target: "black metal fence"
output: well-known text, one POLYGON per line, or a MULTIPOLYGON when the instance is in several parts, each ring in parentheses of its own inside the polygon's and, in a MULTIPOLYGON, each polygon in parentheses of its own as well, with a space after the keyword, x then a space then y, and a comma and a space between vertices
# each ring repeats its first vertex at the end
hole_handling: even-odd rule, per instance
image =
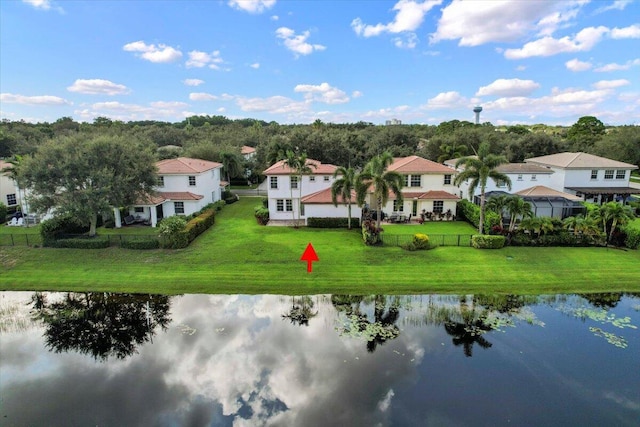
MULTIPOLYGON (((0 234, 0 246, 43 246, 43 240, 40 234, 0 234)), ((142 240, 146 241, 151 240, 158 240, 158 237, 154 235, 128 235, 100 235, 94 238, 109 241, 109 246, 118 247, 122 247, 123 242, 132 241, 138 241, 142 240)), ((59 237, 65 239, 78 238, 83 239, 90 238, 86 235, 79 234, 75 235, 66 235, 59 237)))
MULTIPOLYGON (((471 234, 427 234, 429 238, 429 242, 434 245, 443 246, 464 246, 471 247, 471 234)), ((402 247, 412 242, 415 234, 389 235, 381 232, 381 239, 384 245, 402 247)))
POLYGON ((42 238, 40 234, 0 234, 0 246, 42 246, 42 238))

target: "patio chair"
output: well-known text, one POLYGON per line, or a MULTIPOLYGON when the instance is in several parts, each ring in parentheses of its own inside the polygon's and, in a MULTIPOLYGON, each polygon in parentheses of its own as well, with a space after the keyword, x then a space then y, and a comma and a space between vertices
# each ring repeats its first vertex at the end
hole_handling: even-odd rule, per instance
POLYGON ((25 218, 21 217, 17 219, 17 224, 15 225, 20 226, 24 226, 24 219, 25 218))
POLYGON ((10 222, 7 223, 7 226, 17 226, 17 218, 15 217, 13 217, 10 222))
POLYGON ((126 225, 131 225, 135 223, 135 219, 133 215, 129 215, 125 217, 124 216, 124 221, 126 225))

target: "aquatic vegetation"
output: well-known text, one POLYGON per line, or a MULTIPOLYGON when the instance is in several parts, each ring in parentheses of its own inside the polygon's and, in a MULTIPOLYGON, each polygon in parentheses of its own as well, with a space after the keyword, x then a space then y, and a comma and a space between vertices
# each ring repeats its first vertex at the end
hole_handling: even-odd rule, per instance
POLYGON ((627 341, 623 337, 615 335, 615 334, 604 331, 600 328, 594 327, 589 327, 589 330, 594 333, 595 336, 602 337, 606 339, 608 343, 620 348, 627 348, 627 341))

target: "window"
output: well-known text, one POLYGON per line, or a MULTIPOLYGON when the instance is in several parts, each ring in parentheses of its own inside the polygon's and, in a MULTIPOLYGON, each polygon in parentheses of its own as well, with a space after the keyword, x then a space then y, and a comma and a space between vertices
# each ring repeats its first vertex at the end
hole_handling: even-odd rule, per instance
POLYGON ((408 175, 404 175, 404 187, 408 187, 409 185, 409 177, 408 175))
POLYGON ((283 212, 284 210, 284 200, 282 199, 277 199, 276 202, 276 210, 279 212, 283 212))
POLYGON ((404 209, 403 203, 399 202, 398 200, 394 200, 393 203, 393 211, 396 212, 403 212, 403 207, 404 209))
POLYGON ((411 187, 420 187, 421 185, 421 175, 411 175, 411 187))
POLYGON ((531 177, 531 181, 536 181, 537 179, 537 178, 536 174, 532 174, 531 177))
POLYGON ((622 170, 617 170, 616 173, 615 179, 625 179, 626 175, 626 171, 622 170))
POLYGON ((296 176, 291 176, 290 179, 290 185, 291 189, 298 189, 298 177, 296 176))
POLYGON ((144 207, 135 207, 134 210, 135 213, 144 213, 144 207))
POLYGON ((614 170, 605 170, 604 179, 607 180, 613 179, 614 175, 614 170))
POLYGON ((444 202, 442 201, 434 201, 433 204, 433 212, 436 213, 442 213, 443 211, 444 206, 444 202))
POLYGON ((444 177, 444 185, 449 185, 451 184, 451 180, 452 176, 451 174, 445 174, 444 177))
POLYGON ((520 181, 524 180, 523 179, 523 175, 522 174, 518 174, 517 176, 517 180, 520 181))
POLYGON ((157 179, 157 186, 162 187, 164 186, 164 177, 162 176, 158 176, 157 179))
POLYGON ((16 195, 14 194, 7 194, 6 199, 7 197, 7 204, 8 206, 12 206, 17 204, 16 195))
POLYGON ((598 170, 591 170, 591 180, 597 180, 598 172, 598 170))
POLYGON ((188 177, 189 185, 190 186, 195 186, 196 184, 196 177, 194 176, 190 176, 188 177))
POLYGON ((288 212, 292 212, 293 210, 292 205, 292 201, 291 199, 287 199, 285 200, 286 204, 286 211, 288 212))
POLYGON ((325 182, 329 182, 330 177, 328 176, 323 176, 323 181, 325 182))
POLYGON ((499 180, 496 182, 496 186, 499 188, 503 188, 507 186, 506 185, 505 181, 499 180))
POLYGON ((278 177, 273 176, 271 177, 270 178, 270 189, 278 189, 278 177))
POLYGON ((279 212, 284 212, 285 210, 285 206, 287 212, 291 212, 293 210, 292 207, 292 200, 290 199, 277 199, 276 202, 276 210, 279 212))
POLYGON ((174 202, 174 208, 175 214, 183 214, 185 213, 184 208, 184 202, 174 202))
POLYGON ((313 175, 309 177, 310 182, 315 182, 315 175, 314 177, 313 175))

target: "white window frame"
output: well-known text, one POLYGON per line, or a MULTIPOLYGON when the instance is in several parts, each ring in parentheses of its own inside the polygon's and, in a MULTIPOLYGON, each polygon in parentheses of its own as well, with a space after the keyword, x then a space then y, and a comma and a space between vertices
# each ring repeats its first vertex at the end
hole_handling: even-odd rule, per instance
POLYGON ((444 185, 451 185, 452 177, 452 175, 450 174, 445 174, 444 177, 444 185))
POLYGON ((615 174, 614 170, 605 170, 604 179, 607 180, 613 180, 614 178, 614 174, 615 174))
POLYGON ((616 170, 615 180, 624 180, 626 177, 626 171, 624 170, 616 170))
POLYGON ((411 187, 421 187, 421 175, 411 175, 410 184, 411 187))
POLYGON ((159 187, 164 187, 164 176, 158 176, 156 185, 159 187))
POLYGON ((404 175, 404 187, 409 187, 409 175, 404 175))
POLYGON ((189 186, 196 186, 196 176, 188 176, 188 180, 189 186))
POLYGON ((444 212, 444 201, 443 201, 435 200, 437 201, 433 201, 433 212, 436 213, 440 213, 444 212))
POLYGON ((311 182, 315 182, 315 177, 316 176, 312 175, 310 176, 309 177, 309 181, 311 182))
POLYGON ((7 202, 7 206, 13 206, 17 205, 17 198, 15 193, 13 194, 7 194, 6 196, 7 202), (12 202, 13 199, 13 204, 12 202))
POLYGON ((270 179, 270 189, 278 189, 278 177, 276 176, 271 176, 270 179))
POLYGON ((185 202, 177 201, 175 202, 174 203, 174 211, 176 215, 183 215, 185 214, 184 203, 185 202))
POLYGON ((591 170, 590 180, 597 180, 598 178, 598 171, 597 169, 595 170, 591 170))
POLYGON ((284 212, 284 200, 282 199, 277 199, 276 202, 276 211, 279 212, 284 212))
POLYGON ((531 181, 537 181, 537 176, 536 174, 532 174, 531 177, 531 181))
POLYGON ((285 199, 285 207, 287 212, 291 212, 293 211, 293 207, 292 200, 290 199, 285 199))
POLYGON ((291 176, 290 179, 290 188, 293 189, 298 189, 299 185, 298 176, 291 176))
POLYGON ((524 180, 523 179, 523 175, 522 174, 518 174, 517 176, 517 180, 520 181, 524 180))
POLYGON ((404 202, 400 203, 397 203, 400 201, 396 199, 397 200, 393 200, 393 211, 396 212, 404 212, 404 202))
POLYGON ((330 178, 330 177, 326 175, 324 176, 323 177, 323 181, 325 182, 329 182, 330 178))

